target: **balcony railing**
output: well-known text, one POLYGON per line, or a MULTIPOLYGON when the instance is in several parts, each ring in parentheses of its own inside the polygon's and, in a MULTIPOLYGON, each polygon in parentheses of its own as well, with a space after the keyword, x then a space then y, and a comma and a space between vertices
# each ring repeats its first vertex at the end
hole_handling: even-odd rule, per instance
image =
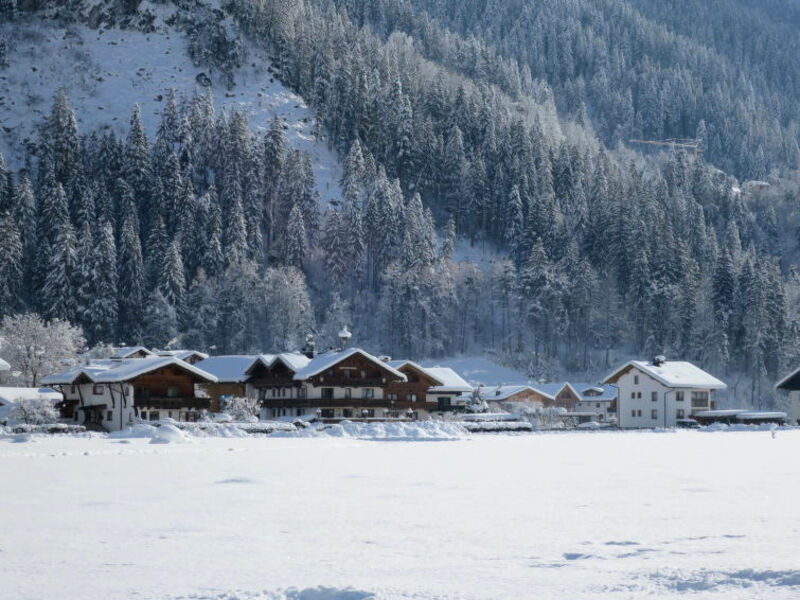
POLYGON ((206 398, 186 397, 163 397, 151 396, 149 397, 135 397, 134 404, 138 407, 142 408, 161 409, 173 410, 183 408, 195 410, 210 409, 210 400, 206 398))
POLYGON ((268 398, 261 401, 261 405, 265 408, 347 408, 352 407, 375 408, 385 408, 390 410, 425 409, 436 408, 436 402, 428 403, 423 401, 411 402, 403 400, 397 400, 366 398, 353 397, 332 399, 318 398, 304 398, 300 399, 280 398, 268 398))

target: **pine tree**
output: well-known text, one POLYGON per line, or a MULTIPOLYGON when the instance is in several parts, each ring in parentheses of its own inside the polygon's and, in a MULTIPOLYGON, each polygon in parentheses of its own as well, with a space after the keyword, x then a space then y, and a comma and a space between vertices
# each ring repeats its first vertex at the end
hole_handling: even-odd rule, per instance
POLYGON ((119 306, 119 333, 122 340, 131 343, 138 343, 142 338, 142 326, 146 281, 140 239, 137 230, 134 225, 134 215, 129 215, 123 222, 120 235, 119 254, 118 260, 119 290, 118 302, 119 306))
POLYGON ((296 204, 291 211, 287 227, 285 253, 285 264, 302 269, 304 264, 308 248, 304 218, 299 205, 296 204))
POLYGON ((91 341, 111 341, 115 338, 115 334, 118 316, 118 287, 117 256, 113 228, 110 223, 106 222, 101 225, 94 252, 93 285, 93 302, 90 310, 91 316, 87 333, 91 341))
POLYGON ((24 276, 23 260, 24 256, 22 240, 14 218, 8 213, 4 216, 0 216, 0 263, 0 318, 10 315, 24 308, 22 303, 24 276))
POLYGON ((176 240, 170 245, 166 256, 166 260, 162 266, 158 285, 158 289, 169 304, 174 308, 179 316, 184 306, 185 291, 186 287, 183 262, 181 258, 179 242, 176 240))

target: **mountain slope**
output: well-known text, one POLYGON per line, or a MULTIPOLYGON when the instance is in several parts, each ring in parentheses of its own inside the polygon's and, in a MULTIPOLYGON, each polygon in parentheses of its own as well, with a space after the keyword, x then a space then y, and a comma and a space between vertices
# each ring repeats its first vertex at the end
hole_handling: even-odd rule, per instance
MULTIPOLYGON (((49 112, 56 90, 66 88, 82 131, 110 128, 119 136, 125 134, 133 105, 140 105, 142 121, 149 136, 154 136, 170 89, 175 90, 177 98, 211 90, 217 111, 244 111, 255 133, 264 132, 275 115, 285 123, 287 137, 292 146, 311 155, 318 190, 323 203, 340 197, 339 183, 341 168, 337 158, 316 130, 316 118, 301 97, 288 90, 273 76, 269 59, 254 46, 246 47, 244 65, 233 70, 231 86, 219 70, 195 65, 188 53, 187 35, 174 22, 182 10, 171 4, 141 2, 139 14, 152 15, 145 26, 91 28, 85 23, 23 16, 13 23, 0 23, 0 35, 8 39, 9 49, 7 58, 10 68, 0 71, 0 151, 11 166, 19 165, 26 144, 32 140, 35 128, 49 112)), ((103 6, 100 1, 87 3, 82 12, 90 12, 92 6, 103 6)), ((199 4, 210 9, 218 3, 204 2, 199 4)))

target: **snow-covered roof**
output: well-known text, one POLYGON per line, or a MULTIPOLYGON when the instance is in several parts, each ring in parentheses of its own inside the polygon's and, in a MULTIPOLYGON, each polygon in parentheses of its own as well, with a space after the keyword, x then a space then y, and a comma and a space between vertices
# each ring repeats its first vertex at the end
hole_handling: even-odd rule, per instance
POLYGON ((247 372, 261 357, 252 355, 225 355, 221 356, 211 356, 196 364, 203 370, 214 375, 219 383, 237 383, 244 382, 248 377, 247 372))
POLYGON ((485 388, 484 395, 484 399, 488 401, 503 401, 519 393, 527 390, 528 391, 539 392, 531 386, 525 385, 500 385, 502 386, 490 387, 485 388))
POLYGON ((800 377, 797 376, 800 375, 800 368, 798 368, 785 377, 775 384, 775 389, 796 390, 800 389, 800 377))
POLYGON ((51 388, 43 387, 38 388, 34 387, 4 387, 0 386, 0 403, 5 405, 14 403, 21 400, 30 400, 43 398, 47 398, 56 401, 62 400, 62 394, 51 388))
POLYGON ((437 377, 431 372, 430 368, 423 367, 417 363, 410 360, 390 360, 385 363, 398 371, 404 367, 408 366, 426 375, 433 380, 437 386, 445 386, 445 381, 437 377))
POLYGON ((474 388, 455 371, 448 367, 437 367, 425 367, 424 370, 434 378, 442 382, 442 385, 429 388, 430 393, 459 392, 471 392, 474 388))
POLYGON ((635 368, 655 379, 667 387, 680 388, 697 388, 713 390, 727 388, 726 384, 693 364, 685 361, 664 361, 656 365, 648 361, 630 361, 614 371, 604 379, 604 383, 615 383, 619 377, 630 368, 635 368))
POLYGON ((277 361, 283 362, 285 365, 295 373, 300 370, 308 366, 311 361, 312 360, 302 353, 292 352, 290 353, 283 353, 273 356, 272 360, 270 364, 273 364, 277 361))
POLYGON ((745 411, 736 415, 736 419, 741 421, 767 419, 786 419, 788 416, 786 412, 774 411, 745 411))
POLYGON ((402 373, 376 357, 359 348, 351 348, 341 351, 332 351, 321 354, 312 359, 302 368, 297 371, 294 376, 294 380, 304 380, 314 376, 332 367, 342 361, 355 355, 359 355, 374 363, 378 366, 390 372, 404 382, 407 378, 402 373))
POLYGON ((163 357, 170 356, 184 360, 195 356, 202 360, 209 358, 208 354, 199 351, 191 350, 162 350, 157 352, 157 356, 163 357))
POLYGON ((93 362, 87 365, 80 365, 59 373, 53 374, 43 378, 41 383, 53 385, 64 385, 73 383, 79 376, 84 375, 91 381, 97 383, 113 383, 126 381, 147 373, 169 366, 173 366, 192 373, 198 377, 209 382, 218 382, 217 377, 210 373, 195 366, 174 357, 152 357, 144 359, 129 359, 102 361, 93 362))
POLYGON ((11 368, 9 363, 4 360, 0 357, 0 371, 10 371, 11 368))
POLYGON ((583 383, 570 383, 571 387, 578 393, 580 401, 594 401, 598 402, 605 401, 613 401, 617 396, 617 390, 614 386, 610 385, 583 383), (595 393, 598 395, 591 395, 595 393))
POLYGON ((130 347, 124 346, 119 347, 113 347, 112 350, 111 358, 116 359, 125 359, 129 358, 133 355, 142 352, 149 356, 157 356, 152 351, 142 346, 134 346, 130 347))

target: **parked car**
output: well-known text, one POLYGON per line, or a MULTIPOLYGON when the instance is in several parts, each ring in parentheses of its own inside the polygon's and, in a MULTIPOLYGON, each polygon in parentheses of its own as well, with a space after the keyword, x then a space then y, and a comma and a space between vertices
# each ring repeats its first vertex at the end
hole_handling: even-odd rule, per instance
POLYGON ((693 419, 678 419, 676 422, 676 427, 680 428, 697 429, 701 427, 697 421, 693 419))

